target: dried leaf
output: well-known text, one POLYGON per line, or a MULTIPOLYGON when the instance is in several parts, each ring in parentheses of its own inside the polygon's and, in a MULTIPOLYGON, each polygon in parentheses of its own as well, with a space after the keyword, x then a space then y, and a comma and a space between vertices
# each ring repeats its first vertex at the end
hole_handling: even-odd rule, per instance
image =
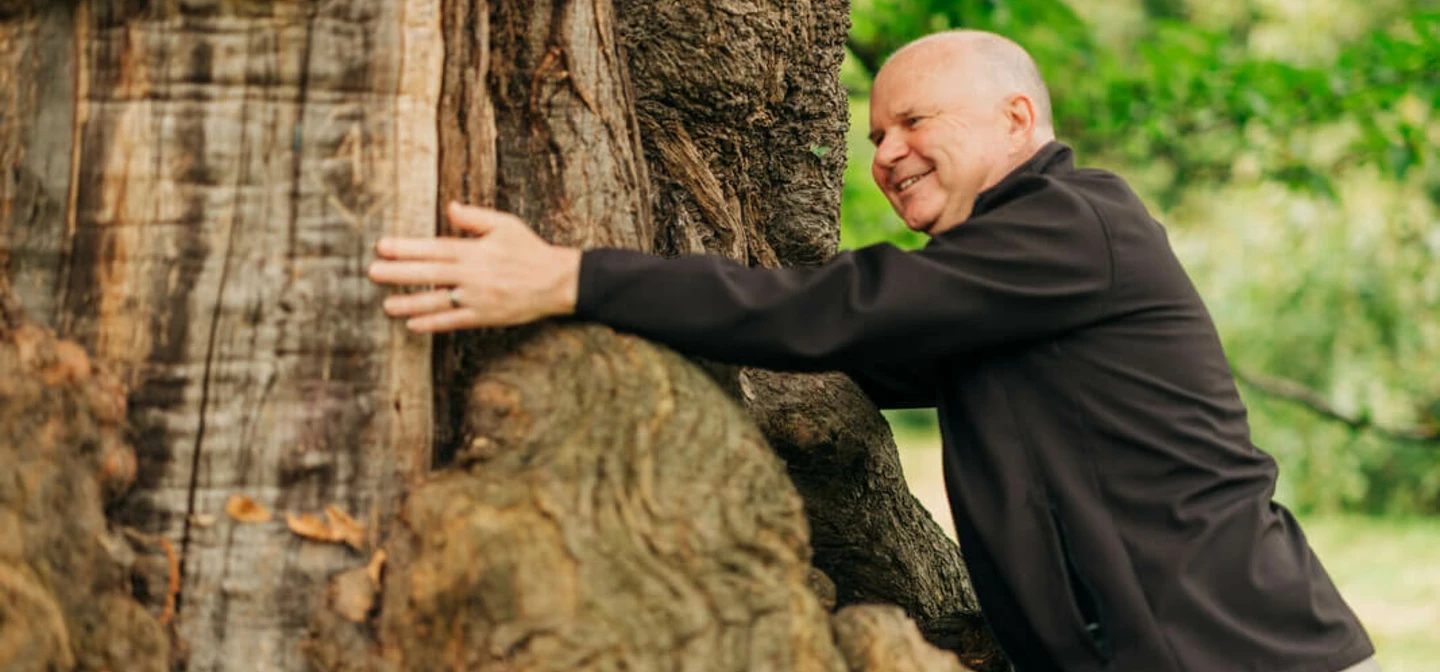
POLYGON ((261 523, 270 521, 273 517, 269 510, 249 497, 238 495, 233 495, 227 500, 225 511, 231 518, 243 523, 261 523))
POLYGON ((366 539, 366 531, 364 526, 344 511, 331 505, 326 507, 325 511, 330 530, 339 539, 358 551, 364 550, 366 539))
POLYGON ((330 599, 332 607, 343 617, 353 622, 362 622, 374 604, 375 590, 368 577, 366 568, 358 568, 341 573, 335 578, 330 587, 330 599))
POLYGON ((340 541, 339 537, 321 520, 316 516, 307 513, 298 515, 287 513, 286 518, 287 526, 293 533, 312 540, 330 542, 340 541))
POLYGON ((218 521, 214 515, 205 513, 196 513, 191 516, 191 523, 196 526, 202 528, 207 528, 212 526, 218 521))
POLYGON ((374 553, 366 567, 366 574, 374 586, 378 587, 380 584, 381 574, 387 557, 385 550, 381 549, 374 553))

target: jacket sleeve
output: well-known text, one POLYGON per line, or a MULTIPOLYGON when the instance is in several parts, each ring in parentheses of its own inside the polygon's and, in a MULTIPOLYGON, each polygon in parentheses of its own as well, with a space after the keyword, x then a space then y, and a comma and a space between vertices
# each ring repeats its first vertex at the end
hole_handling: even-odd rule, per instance
POLYGON ((633 251, 606 249, 588 251, 582 256, 576 318, 605 323, 692 354, 723 362, 784 370, 863 370, 901 362, 928 361, 1013 341, 1046 338, 1101 319, 1113 266, 1104 226, 1081 198, 1059 188, 1036 188, 1037 193, 957 226, 931 240, 923 250, 906 252, 886 243, 840 254, 820 267, 752 269, 718 257, 699 255, 668 259, 633 251))

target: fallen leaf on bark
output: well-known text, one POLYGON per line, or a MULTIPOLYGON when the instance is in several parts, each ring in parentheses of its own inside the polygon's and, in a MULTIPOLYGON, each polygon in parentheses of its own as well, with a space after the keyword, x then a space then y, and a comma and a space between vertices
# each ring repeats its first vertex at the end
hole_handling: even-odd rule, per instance
POLYGON ((340 541, 339 537, 320 519, 312 514, 301 514, 297 515, 286 513, 286 520, 287 526, 293 533, 312 540, 330 542, 340 541))
POLYGON ((363 551, 366 540, 365 527, 344 511, 331 505, 326 507, 325 511, 330 531, 337 539, 342 540, 357 551, 363 551))
POLYGON ((259 523, 271 521, 273 517, 269 510, 249 497, 238 495, 233 495, 227 500, 225 511, 231 518, 243 523, 259 523))

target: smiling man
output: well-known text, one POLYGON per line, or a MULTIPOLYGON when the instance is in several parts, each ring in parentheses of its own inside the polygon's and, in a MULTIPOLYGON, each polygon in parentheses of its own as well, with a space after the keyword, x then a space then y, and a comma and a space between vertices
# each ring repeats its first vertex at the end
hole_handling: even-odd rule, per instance
POLYGON ((1109 172, 1075 167, 1070 148, 1054 140, 1048 95, 1031 59, 1012 42, 988 33, 958 31, 927 37, 897 52, 878 74, 872 92, 873 178, 909 227, 932 236, 924 250, 908 252, 883 244, 846 252, 813 269, 751 269, 708 255, 663 259, 627 250, 575 250, 548 245, 510 214, 452 205, 449 217, 476 239, 382 239, 370 277, 381 283, 442 285, 445 289, 389 298, 385 310, 422 332, 519 324, 555 315, 602 322, 713 360, 782 369, 848 371, 880 406, 937 406, 942 427, 945 477, 955 524, 986 618, 1014 665, 1023 672, 1332 672, 1377 669, 1368 637, 1327 576, 1289 512, 1272 500, 1277 470, 1272 459, 1251 443, 1245 412, 1212 321, 1157 223, 1123 181, 1109 172))
POLYGON ((1054 137, 1048 92, 1032 60, 1015 44, 987 33, 943 33, 911 44, 894 54, 872 83, 870 140, 876 147, 871 176, 910 228, 933 236, 964 221, 971 213, 978 195, 1028 159, 1054 137))

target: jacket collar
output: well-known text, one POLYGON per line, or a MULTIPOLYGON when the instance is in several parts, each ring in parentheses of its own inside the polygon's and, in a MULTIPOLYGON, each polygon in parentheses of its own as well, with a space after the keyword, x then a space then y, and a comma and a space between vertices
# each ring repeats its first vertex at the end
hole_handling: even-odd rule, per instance
POLYGON ((1074 171, 1073 150, 1066 144, 1056 141, 1052 141, 1044 145, 1030 158, 1014 169, 997 183, 977 196, 971 215, 972 218, 985 213, 1030 190, 1019 191, 1015 188, 1026 176, 1062 173, 1074 171))

